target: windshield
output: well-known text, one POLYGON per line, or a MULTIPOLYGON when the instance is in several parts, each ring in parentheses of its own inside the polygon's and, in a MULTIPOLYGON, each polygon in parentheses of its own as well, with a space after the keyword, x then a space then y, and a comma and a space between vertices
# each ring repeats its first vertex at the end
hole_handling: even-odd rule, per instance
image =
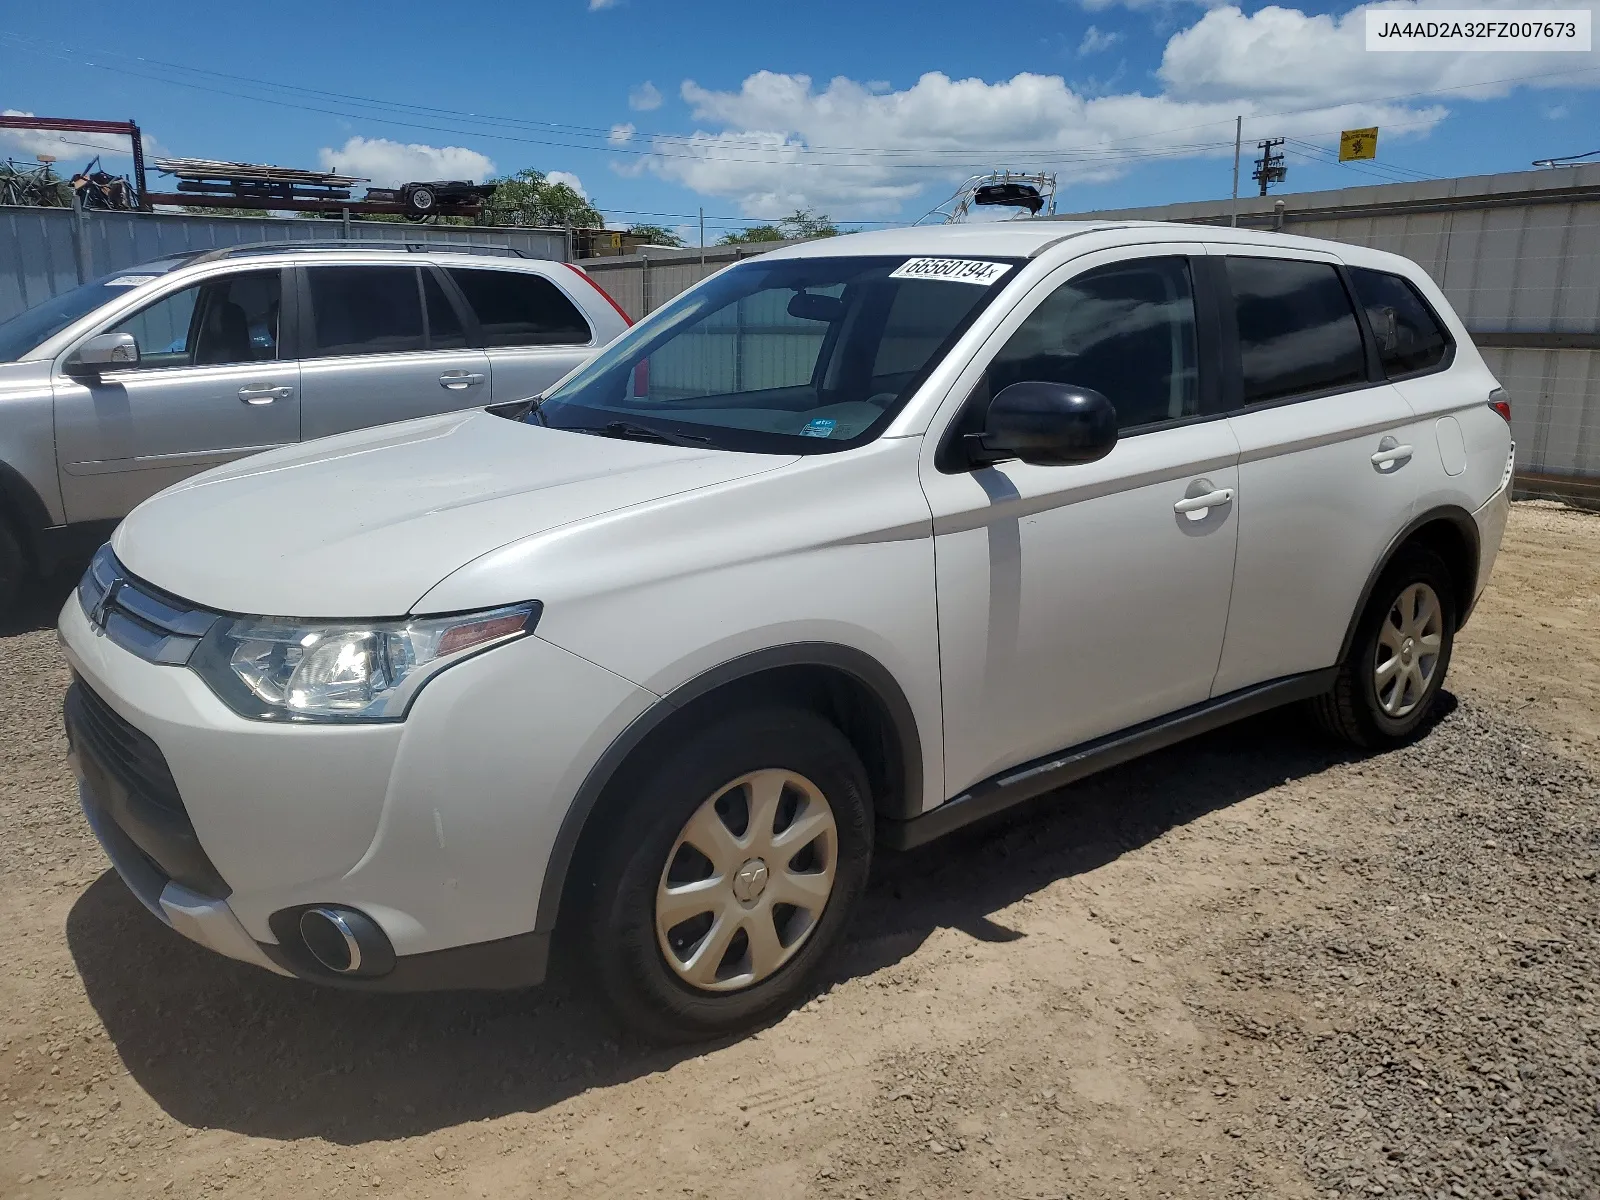
POLYGON ((849 448, 875 438, 954 341, 1014 272, 1015 261, 861 256, 754 261, 729 268, 670 303, 615 342, 526 416, 526 420, 558 428, 758 452, 815 453, 849 448))
POLYGON ((102 305, 127 293, 128 289, 153 279, 177 266, 181 259, 170 259, 113 273, 51 298, 0 323, 0 362, 15 361, 73 323, 102 305))

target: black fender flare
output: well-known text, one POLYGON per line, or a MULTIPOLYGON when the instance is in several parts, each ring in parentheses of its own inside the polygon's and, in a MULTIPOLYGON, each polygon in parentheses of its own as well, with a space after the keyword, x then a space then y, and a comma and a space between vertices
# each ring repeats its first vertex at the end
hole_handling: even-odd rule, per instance
POLYGON ((37 562, 40 551, 40 532, 51 524, 45 503, 30 482, 10 463, 0 460, 0 518, 8 521, 37 562))
POLYGON ((569 871, 585 829, 609 783, 638 747, 662 724, 696 700, 730 684, 784 668, 813 667, 844 673, 872 693, 888 718, 900 750, 899 777, 907 806, 919 804, 923 790, 922 748, 914 714, 902 688, 891 672, 873 657, 856 648, 833 643, 803 642, 770 647, 744 654, 696 676, 650 706, 625 729, 600 756, 574 795, 551 847, 538 900, 535 930, 545 934, 555 929, 569 871))
POLYGON ((1459 506, 1445 505, 1430 509, 1416 516, 1398 533, 1393 537, 1369 573, 1349 621, 1341 646, 1337 661, 1340 665, 1347 661, 1360 621, 1378 581, 1397 553, 1417 532, 1426 526, 1442 520, 1452 525, 1461 536, 1470 553, 1471 563, 1470 578, 1463 581, 1463 590, 1458 596, 1458 630, 1469 614, 1481 553, 1480 536, 1476 523, 1471 514, 1459 506))

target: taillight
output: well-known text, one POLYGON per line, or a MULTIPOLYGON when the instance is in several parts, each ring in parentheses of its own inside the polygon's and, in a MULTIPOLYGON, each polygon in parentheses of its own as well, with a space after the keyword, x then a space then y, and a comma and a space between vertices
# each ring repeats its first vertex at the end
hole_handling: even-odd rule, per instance
POLYGON ((1512 418, 1511 402, 1508 394, 1503 388, 1497 388, 1489 394, 1488 405, 1510 425, 1512 418))

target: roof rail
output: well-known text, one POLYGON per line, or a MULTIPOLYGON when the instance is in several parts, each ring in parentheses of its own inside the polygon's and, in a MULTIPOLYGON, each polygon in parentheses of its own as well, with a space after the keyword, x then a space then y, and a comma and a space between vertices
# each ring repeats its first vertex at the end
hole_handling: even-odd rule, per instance
POLYGON ((310 250, 401 249, 414 253, 441 252, 499 254, 527 258, 521 251, 509 246, 470 244, 452 245, 447 243, 382 239, 319 239, 304 241, 270 241, 240 244, 203 251, 191 259, 191 265, 232 257, 236 255, 310 250))

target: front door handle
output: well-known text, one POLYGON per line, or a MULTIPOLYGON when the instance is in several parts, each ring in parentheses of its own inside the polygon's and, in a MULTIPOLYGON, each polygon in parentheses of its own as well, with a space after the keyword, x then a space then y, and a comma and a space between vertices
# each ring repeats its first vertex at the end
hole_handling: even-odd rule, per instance
POLYGON ((1173 505, 1175 513, 1191 515, 1191 519, 1201 519, 1209 508, 1231 503, 1235 492, 1230 488, 1220 488, 1199 495, 1182 498, 1173 505))
POLYGON ((480 372, 470 372, 462 370, 454 370, 440 374, 439 381, 442 386, 451 390, 464 390, 469 387, 482 383, 485 379, 485 375, 480 372))
POLYGON ((248 385, 239 389, 238 395, 241 401, 252 406, 271 405, 276 399, 288 399, 293 393, 293 388, 289 386, 255 385, 248 385))
POLYGON ((1403 463, 1413 456, 1414 450, 1412 446, 1399 444, 1391 437, 1385 437, 1380 443, 1380 449, 1370 457, 1374 467, 1380 470, 1403 463))

